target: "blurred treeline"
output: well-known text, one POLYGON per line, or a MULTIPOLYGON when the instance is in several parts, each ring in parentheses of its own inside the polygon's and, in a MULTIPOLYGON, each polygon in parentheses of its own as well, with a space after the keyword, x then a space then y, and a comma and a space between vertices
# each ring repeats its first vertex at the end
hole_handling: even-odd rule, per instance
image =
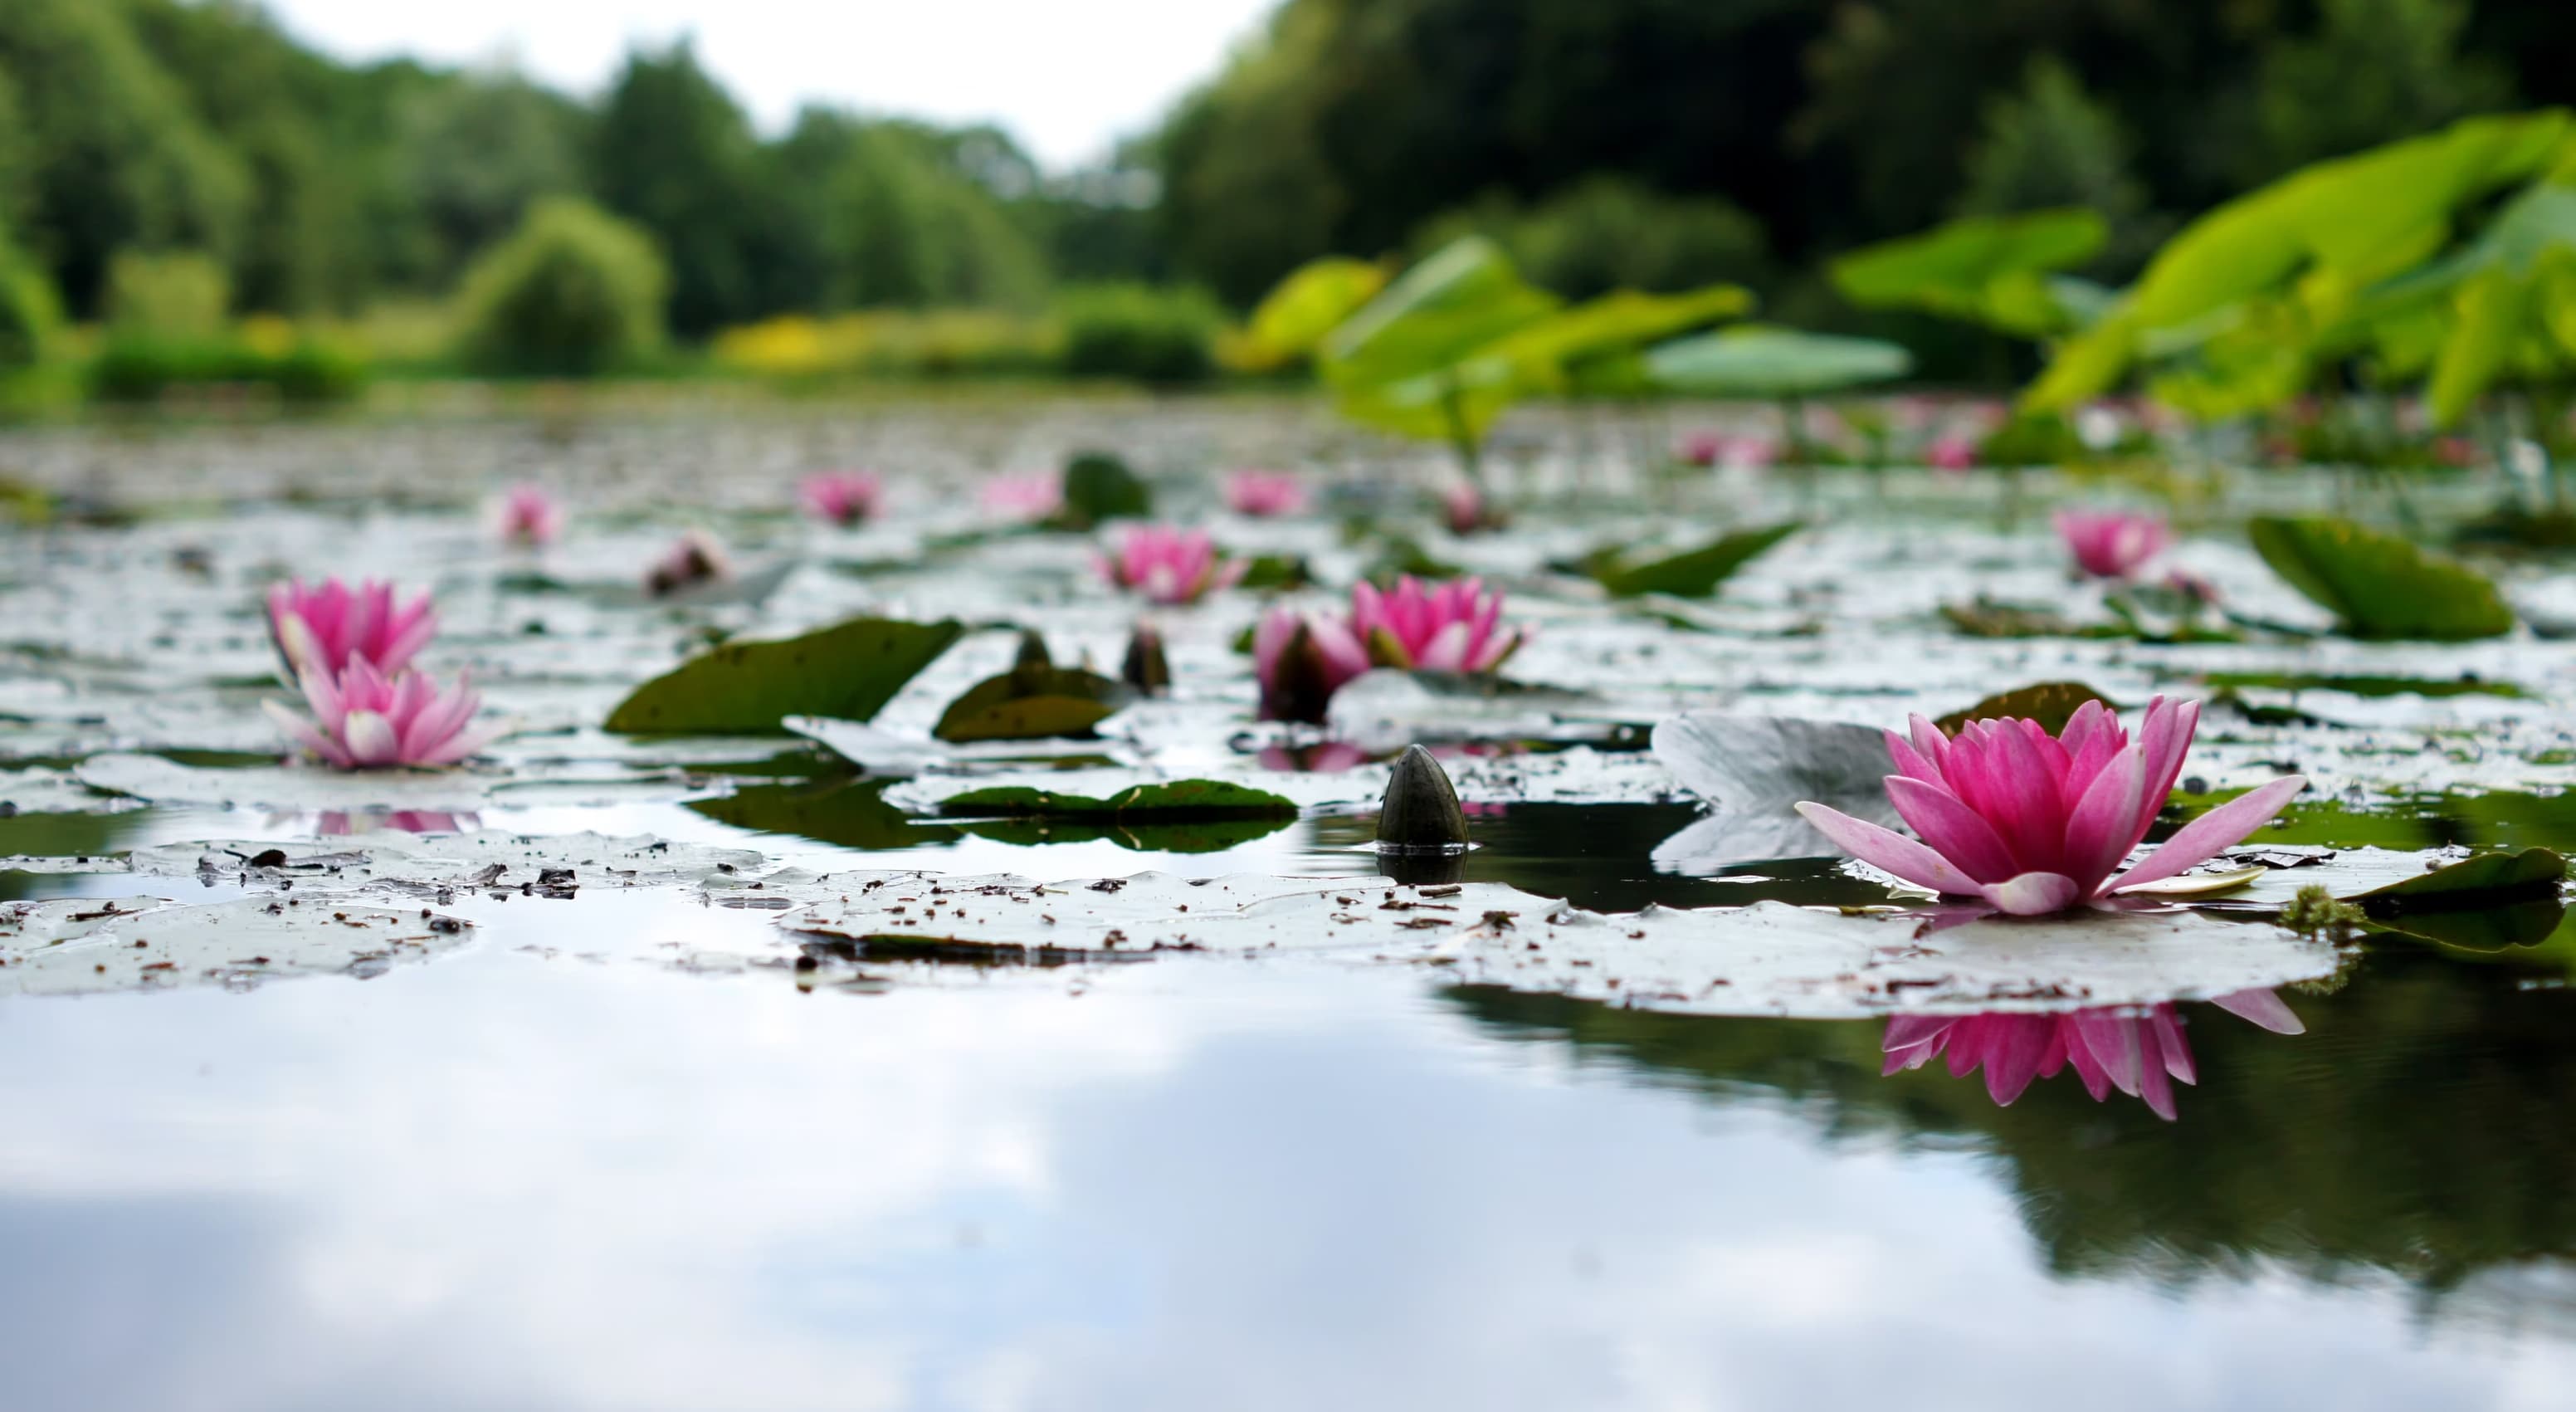
POLYGON ((1221 302, 1239 308, 1317 254, 1415 254, 1464 229, 1494 234, 1537 281, 1576 297, 1618 285, 1672 289, 1723 279, 1753 285, 1782 318, 1850 327, 1815 273, 1824 255, 1958 215, 2086 203, 2114 221, 2099 276, 2120 279, 2183 217, 2305 162, 2427 129, 2460 114, 2576 99, 2576 31, 2561 0, 1571 0, 1285 0, 1265 34, 1102 168, 1049 175, 1003 134, 808 109, 785 134, 762 135, 684 45, 636 54, 603 95, 576 99, 507 74, 333 62, 299 46, 241 0, 9 0, 0 6, 0 238, 18 252, 0 289, 0 354, 48 321, 21 285, 40 276, 65 323, 169 340, 208 319, 278 316, 249 342, 286 350, 320 327, 375 354, 563 372, 650 358, 666 332, 762 367, 965 363, 1184 378, 1201 373, 1221 302))

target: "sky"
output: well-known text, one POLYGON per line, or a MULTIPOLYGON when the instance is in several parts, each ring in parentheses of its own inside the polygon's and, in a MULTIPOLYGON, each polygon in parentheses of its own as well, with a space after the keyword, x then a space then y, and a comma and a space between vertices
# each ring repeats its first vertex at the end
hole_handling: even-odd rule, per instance
POLYGON ((300 40, 345 59, 366 60, 407 55, 448 65, 505 61, 552 85, 588 94, 604 88, 630 47, 694 33, 698 56, 767 131, 781 131, 801 103, 817 101, 950 123, 993 121, 1011 131, 1045 166, 1059 171, 1105 155, 1118 138, 1146 130, 1184 91, 1213 74, 1236 44, 1255 33, 1274 0, 628 0, 264 0, 270 12, 300 40))

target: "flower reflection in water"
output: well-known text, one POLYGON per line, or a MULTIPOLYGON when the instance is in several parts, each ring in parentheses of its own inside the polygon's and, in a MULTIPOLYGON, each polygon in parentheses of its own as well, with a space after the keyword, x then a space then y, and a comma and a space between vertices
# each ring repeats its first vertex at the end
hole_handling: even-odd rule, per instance
POLYGON ((318 815, 317 833, 322 836, 344 836, 384 831, 427 834, 472 832, 481 826, 477 814, 414 810, 366 810, 356 811, 326 810, 318 815))
MULTIPOLYGON (((1881 1045, 1887 1056, 1883 1075, 1919 1068, 1945 1054, 1951 1075, 1959 1078, 1983 1069, 1989 1094, 1998 1105, 2010 1105, 2035 1081, 2071 1066, 2097 1103, 2114 1089, 2139 1099, 2168 1122, 2178 1117, 2172 1083, 2196 1084, 2196 1071, 2175 1005, 2164 1003, 2146 1007, 2099 1007, 2058 1014, 1991 1013, 1965 1016, 1898 1016, 1890 1019, 1881 1045)), ((2305 1026, 2271 990, 2252 989, 2214 998, 2211 1003, 2277 1034, 2302 1034, 2305 1026)))

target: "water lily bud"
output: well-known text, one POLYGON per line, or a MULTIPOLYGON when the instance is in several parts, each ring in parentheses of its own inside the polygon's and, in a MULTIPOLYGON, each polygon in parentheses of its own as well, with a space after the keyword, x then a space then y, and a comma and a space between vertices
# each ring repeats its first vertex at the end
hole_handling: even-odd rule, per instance
POLYGON ((1121 679, 1146 696, 1159 696, 1168 691, 1171 681, 1171 672, 1162 638, 1158 630, 1150 623, 1140 621, 1134 629, 1121 666, 1121 679))
POLYGON ((1380 850, 1462 850, 1469 840, 1465 816, 1447 774, 1426 749, 1417 744, 1407 748, 1394 764, 1382 804, 1376 841, 1380 850))

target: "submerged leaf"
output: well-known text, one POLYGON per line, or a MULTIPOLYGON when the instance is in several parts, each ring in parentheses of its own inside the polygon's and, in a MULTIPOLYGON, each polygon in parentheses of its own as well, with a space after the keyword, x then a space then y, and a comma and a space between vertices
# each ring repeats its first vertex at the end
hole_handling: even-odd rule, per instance
POLYGON ((1934 723, 1945 733, 1954 735, 1969 721, 2012 717, 2037 721, 2052 735, 2060 734, 2076 711, 2089 702, 2098 702, 2116 711, 2117 705, 2081 682, 2061 681, 2042 683, 2003 692, 1987 698, 1966 709, 1940 718, 1934 723))
POLYGON ((795 714, 861 721, 869 719, 908 682, 956 641, 964 629, 952 619, 926 624, 863 617, 787 640, 730 642, 683 663, 681 667, 636 689, 608 715, 606 730, 624 733, 766 733, 782 731, 782 719, 795 714))

